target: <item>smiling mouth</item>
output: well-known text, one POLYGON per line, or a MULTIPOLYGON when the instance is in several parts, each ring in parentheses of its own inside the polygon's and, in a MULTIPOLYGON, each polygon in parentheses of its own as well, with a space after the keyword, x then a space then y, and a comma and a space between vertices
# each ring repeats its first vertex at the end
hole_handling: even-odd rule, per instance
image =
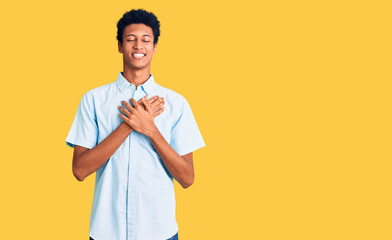
POLYGON ((132 54, 133 57, 137 59, 140 59, 144 57, 145 55, 146 57, 146 54, 140 53, 139 53, 132 54))

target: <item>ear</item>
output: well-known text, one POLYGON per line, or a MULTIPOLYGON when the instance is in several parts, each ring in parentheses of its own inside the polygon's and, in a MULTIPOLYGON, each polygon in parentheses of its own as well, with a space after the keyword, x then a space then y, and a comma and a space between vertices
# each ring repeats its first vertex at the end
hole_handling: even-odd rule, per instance
POLYGON ((118 40, 118 49, 119 53, 123 53, 123 50, 120 42, 118 40))
POLYGON ((157 43, 154 44, 153 53, 154 55, 156 52, 157 44, 157 43))

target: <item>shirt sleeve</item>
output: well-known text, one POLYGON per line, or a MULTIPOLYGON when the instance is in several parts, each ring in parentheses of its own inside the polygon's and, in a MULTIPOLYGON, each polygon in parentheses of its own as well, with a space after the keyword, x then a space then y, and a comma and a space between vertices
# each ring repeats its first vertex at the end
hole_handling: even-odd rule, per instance
POLYGON ((93 102, 93 96, 90 90, 84 94, 81 100, 78 108, 73 123, 66 139, 66 144, 74 149, 74 145, 82 146, 90 149, 97 145, 98 135, 98 129, 96 117, 95 110, 93 102))
POLYGON ((183 101, 183 105, 180 111, 179 117, 173 126, 171 132, 170 144, 173 149, 181 156, 187 154, 205 146, 206 146, 198 127, 191 109, 186 99, 184 97, 183 101))

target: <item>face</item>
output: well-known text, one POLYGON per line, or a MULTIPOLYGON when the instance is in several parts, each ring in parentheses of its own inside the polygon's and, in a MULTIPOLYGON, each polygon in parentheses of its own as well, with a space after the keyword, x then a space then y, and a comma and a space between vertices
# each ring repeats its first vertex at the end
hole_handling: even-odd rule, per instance
POLYGON ((154 44, 154 37, 152 29, 144 24, 130 24, 124 28, 123 37, 123 42, 122 47, 119 41, 118 44, 118 48, 119 52, 123 54, 124 64, 128 67, 135 70, 145 69, 150 67, 150 63, 153 55, 156 51, 156 44, 154 44))

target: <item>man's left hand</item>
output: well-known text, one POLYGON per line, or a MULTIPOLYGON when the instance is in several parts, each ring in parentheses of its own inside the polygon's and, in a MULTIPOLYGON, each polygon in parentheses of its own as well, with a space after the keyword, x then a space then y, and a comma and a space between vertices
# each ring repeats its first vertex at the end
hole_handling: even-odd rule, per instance
POLYGON ((135 99, 131 98, 130 100, 131 104, 132 102, 133 108, 129 103, 125 101, 120 102, 125 106, 125 108, 119 107, 119 110, 124 114, 120 114, 121 119, 129 125, 136 131, 145 135, 149 137, 151 136, 158 130, 154 122, 155 115, 149 104, 146 101, 143 97, 140 105, 135 99))

